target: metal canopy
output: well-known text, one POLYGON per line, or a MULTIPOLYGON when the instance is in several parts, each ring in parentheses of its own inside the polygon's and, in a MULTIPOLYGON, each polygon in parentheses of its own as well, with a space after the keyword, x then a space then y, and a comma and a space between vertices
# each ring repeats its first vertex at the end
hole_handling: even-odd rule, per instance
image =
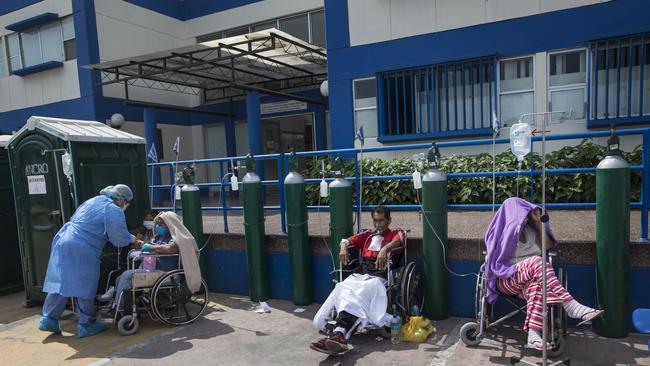
POLYGON ((316 86, 326 79, 327 70, 325 49, 310 44, 286 33, 273 28, 243 35, 205 42, 190 46, 129 58, 97 64, 89 66, 100 76, 99 86, 122 83, 128 100, 128 87, 132 86, 171 91, 194 95, 203 94, 204 101, 208 102, 233 97, 245 95, 245 90, 256 90, 266 94, 315 103, 323 102, 299 97, 284 92, 291 89, 316 86))

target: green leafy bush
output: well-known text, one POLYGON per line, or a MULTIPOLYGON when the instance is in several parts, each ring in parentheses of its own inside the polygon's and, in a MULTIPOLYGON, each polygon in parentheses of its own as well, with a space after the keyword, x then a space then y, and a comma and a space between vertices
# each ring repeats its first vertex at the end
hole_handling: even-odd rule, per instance
MULTIPOLYGON (((591 173, 546 175, 546 202, 569 203, 595 202, 595 174, 591 173)), ((547 154, 546 169, 573 168, 595 168, 605 155, 606 148, 586 139, 576 146, 568 146, 547 154)), ((363 181, 363 204, 416 204, 416 193, 410 180, 363 181)), ((450 179, 448 185, 449 204, 488 204, 492 202, 492 177, 480 177, 478 178, 458 178, 450 179)), ((542 160, 539 154, 535 154, 524 161, 520 175, 516 177, 496 177, 496 202, 501 202, 507 198, 517 195, 529 200, 531 179, 530 172, 532 163, 535 170, 541 170, 542 160)), ((444 155, 441 166, 442 170, 447 173, 478 172, 491 172, 493 163, 491 154, 483 153, 476 155, 444 155)), ((378 176, 411 175, 417 163, 407 158, 388 160, 369 158, 363 161, 363 177, 378 176)), ((507 150, 496 156, 496 171, 516 171, 516 158, 507 150)), ((321 160, 309 162, 302 174, 307 178, 321 178, 321 160)), ((631 198, 633 202, 640 199, 641 174, 633 171, 631 183, 631 198)), ((638 146, 631 152, 623 152, 623 157, 632 165, 641 165, 642 148, 638 146)), ((319 203, 319 184, 307 184, 307 193, 308 205, 315 205, 319 203)), ((533 180, 535 197, 534 201, 539 202, 541 198, 541 176, 534 176, 533 180)), ((354 176, 354 163, 351 159, 345 161, 342 172, 346 176, 354 176)), ((328 198, 320 198, 320 204, 328 205, 328 198)), ((331 169, 330 161, 326 158, 327 170, 331 169)))

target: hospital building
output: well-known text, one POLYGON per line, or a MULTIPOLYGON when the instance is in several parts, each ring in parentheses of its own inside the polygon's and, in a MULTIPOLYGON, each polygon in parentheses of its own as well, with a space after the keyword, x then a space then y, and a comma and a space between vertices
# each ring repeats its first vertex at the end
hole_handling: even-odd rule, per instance
POLYGON ((560 112, 549 117, 550 133, 566 133, 647 125, 650 120, 650 2, 643 0, 228 0, 14 0, 0 2, 0 133, 18 131, 32 115, 108 122, 116 114, 123 116, 122 130, 146 137, 148 150, 153 143, 162 162, 172 160, 171 146, 180 135, 180 159, 193 159, 260 154, 359 147, 356 131, 363 125, 365 147, 456 139, 490 138, 496 120, 503 136, 523 113, 560 112))

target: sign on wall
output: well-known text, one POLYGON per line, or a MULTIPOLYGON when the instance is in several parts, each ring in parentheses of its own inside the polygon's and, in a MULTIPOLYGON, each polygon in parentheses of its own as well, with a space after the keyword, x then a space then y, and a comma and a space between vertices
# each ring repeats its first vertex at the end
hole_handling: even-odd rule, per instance
POLYGON ((261 103, 261 114, 270 114, 286 112, 302 110, 307 110, 307 103, 305 102, 290 100, 286 101, 267 103, 261 103))

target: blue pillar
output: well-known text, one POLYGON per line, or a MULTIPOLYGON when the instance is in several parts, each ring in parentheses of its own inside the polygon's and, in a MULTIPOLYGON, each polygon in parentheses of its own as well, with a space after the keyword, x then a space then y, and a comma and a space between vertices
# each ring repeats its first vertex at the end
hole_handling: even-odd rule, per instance
POLYGON ((236 146, 235 123, 233 119, 230 119, 225 122, 225 128, 226 150, 226 155, 229 157, 233 157, 237 155, 236 146))
MULTIPOLYGON (((248 130, 249 150, 254 155, 259 155, 263 154, 262 137, 261 112, 260 99, 258 91, 248 91, 246 100, 247 116, 248 130)), ((264 176, 264 167, 262 162, 258 161, 256 163, 256 171, 262 180, 264 176)))
POLYGON ((346 80, 334 81, 330 80, 329 84, 330 133, 331 149, 336 149, 353 148, 355 135, 354 126, 352 80, 346 80))
POLYGON ((314 115, 315 137, 316 135, 315 148, 317 150, 327 150, 327 139, 326 118, 325 105, 317 105, 314 115))
MULTIPOLYGON (((146 152, 148 156, 152 146, 154 146, 158 157, 160 157, 160 146, 158 146, 157 135, 157 124, 155 118, 155 110, 152 108, 144 108, 143 112, 143 116, 146 145, 146 152)), ((148 168, 149 183, 155 185, 161 184, 160 168, 157 167, 152 170, 148 168)), ((151 205, 156 206, 162 203, 162 198, 164 193, 163 190, 156 189, 153 193, 151 205)), ((149 163, 154 162, 147 156, 147 162, 149 163)))

